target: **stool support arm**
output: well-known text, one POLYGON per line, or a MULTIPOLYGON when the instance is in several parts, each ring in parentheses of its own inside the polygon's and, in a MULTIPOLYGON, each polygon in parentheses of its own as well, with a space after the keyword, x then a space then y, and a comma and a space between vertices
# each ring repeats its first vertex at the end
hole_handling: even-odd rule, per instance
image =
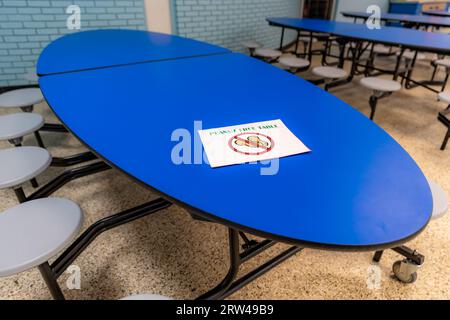
POLYGON ((61 276, 62 274, 70 265, 88 246, 91 242, 95 240, 98 236, 104 232, 127 223, 160 211, 172 205, 170 202, 161 198, 157 199, 149 202, 102 219, 94 223, 75 240, 70 247, 67 248, 54 262, 51 266, 51 268, 57 277, 61 276))

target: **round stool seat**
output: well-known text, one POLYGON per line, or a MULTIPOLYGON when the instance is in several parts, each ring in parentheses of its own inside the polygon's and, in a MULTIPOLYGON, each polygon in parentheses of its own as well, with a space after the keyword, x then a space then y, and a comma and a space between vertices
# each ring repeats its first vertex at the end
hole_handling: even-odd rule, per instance
POLYGON ((172 298, 160 295, 154 294, 140 294, 136 295, 132 295, 121 299, 119 300, 173 300, 172 298))
POLYGON ((261 44, 255 41, 248 41, 243 43, 243 46, 251 50, 258 49, 256 48, 261 48, 262 46, 261 44))
POLYGON ((47 261, 54 256, 70 243, 78 233, 81 227, 83 220, 83 215, 81 210, 78 205, 69 200, 60 198, 44 198, 26 202, 7 210, 0 214, 0 276, 4 277, 19 273, 28 269, 38 266, 47 261))
POLYGON ((435 60, 434 62, 436 65, 443 66, 447 68, 450 68, 450 59, 437 59, 439 60, 435 60))
POLYGON ((41 115, 34 113, 15 113, 17 114, 12 114, 0 116, 0 140, 8 140, 13 139, 20 138, 26 135, 34 132, 38 130, 42 127, 44 123, 44 119, 41 115))
POLYGON ((312 71, 314 75, 324 78, 333 79, 338 79, 343 78, 347 76, 347 72, 344 70, 339 68, 326 66, 322 66, 320 67, 314 67, 312 71))
POLYGON ((0 95, 0 107, 7 108, 13 108, 26 107, 34 105, 44 101, 44 98, 39 88, 28 88, 24 89, 20 89, 6 92, 0 95))
POLYGON ((48 168, 51 162, 52 158, 47 150, 39 147, 34 147, 29 146, 23 147, 11 148, 0 150, 0 189, 8 188, 19 185, 34 178, 48 168))
POLYGON ((433 181, 428 179, 428 181, 431 191, 433 200, 433 204, 432 219, 436 219, 442 217, 448 210, 448 197, 446 193, 438 184, 433 181))
MULTIPOLYGON (((351 48, 355 48, 356 47, 356 43, 352 42, 348 43, 345 43, 345 46, 346 48, 350 46, 351 48)), ((331 43, 332 46, 340 46, 339 42, 335 40, 334 39, 331 43)))
MULTIPOLYGON (((308 43, 311 41, 311 37, 307 36, 302 36, 297 39, 301 42, 308 43)), ((317 42, 317 38, 313 37, 312 40, 313 43, 317 42)))
POLYGON ((360 80, 361 85, 368 88, 376 91, 385 92, 393 92, 397 91, 401 89, 401 84, 397 82, 392 80, 388 80, 375 77, 368 77, 360 80))
POLYGON ((373 52, 377 54, 387 54, 391 53, 391 48, 384 45, 382 45, 378 44, 374 46, 373 52))
POLYGON ((255 55, 263 58, 267 58, 274 59, 280 57, 282 54, 282 52, 277 50, 266 48, 257 48, 255 51, 255 55))
MULTIPOLYGON (((405 50, 405 51, 401 57, 407 60, 413 60, 415 55, 415 52, 410 50, 405 50)), ((421 53, 418 53, 417 56, 416 61, 423 60, 426 58, 425 54, 421 53)), ((397 52, 397 56, 399 56, 401 53, 402 52, 397 52)))
POLYGON ((286 67, 296 69, 309 67, 310 63, 308 60, 294 57, 293 57, 283 57, 279 59, 279 63, 284 66, 286 67))
POLYGON ((450 104, 450 92, 448 91, 444 92, 440 92, 438 95, 438 98, 439 100, 447 103, 450 104))

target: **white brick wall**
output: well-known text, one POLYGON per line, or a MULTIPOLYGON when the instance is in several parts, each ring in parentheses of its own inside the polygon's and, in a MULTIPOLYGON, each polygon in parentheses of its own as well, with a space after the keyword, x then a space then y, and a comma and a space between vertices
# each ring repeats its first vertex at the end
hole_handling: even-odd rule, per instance
POLYGON ((119 28, 142 29, 146 28, 144 0, 78 0, 74 1, 62 0, 0 0, 0 87, 29 84, 34 82, 27 79, 29 74, 35 73, 35 64, 41 51, 48 43, 66 33, 75 32, 67 29, 66 23, 68 16, 66 9, 69 5, 76 4, 81 7, 81 30, 104 28, 119 28))
MULTIPOLYGON (((265 46, 274 47, 278 47, 281 33, 281 29, 272 27, 269 27, 265 19, 270 16, 283 16, 298 17, 300 14, 300 0, 175 0, 177 30, 180 35, 206 41, 212 43, 226 47, 234 51, 243 51, 242 42, 249 40, 256 40, 262 42, 265 46)), ((294 39, 296 33, 287 32, 286 42, 294 39)))

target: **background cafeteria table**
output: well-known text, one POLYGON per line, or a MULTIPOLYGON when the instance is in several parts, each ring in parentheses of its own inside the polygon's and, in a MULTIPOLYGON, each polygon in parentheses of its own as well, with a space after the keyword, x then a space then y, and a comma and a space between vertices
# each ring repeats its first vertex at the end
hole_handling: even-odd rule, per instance
POLYGON ((437 10, 430 10, 426 11, 423 11, 422 14, 427 15, 435 16, 446 17, 450 17, 450 13, 449 11, 437 10))
MULTIPOLYGON (((381 21, 392 22, 399 22, 405 24, 405 26, 409 26, 417 28, 422 27, 450 27, 450 18, 446 17, 438 16, 414 15, 408 14, 382 13, 380 19, 381 21)), ((342 11, 341 14, 345 17, 354 18, 355 20, 360 19, 366 20, 373 15, 371 13, 352 11, 342 11)))
MULTIPOLYGON (((270 25, 282 28, 280 47, 282 49, 285 29, 297 30, 299 35, 302 31, 313 33, 326 33, 330 35, 338 37, 342 45, 339 66, 343 68, 344 62, 344 57, 343 52, 346 44, 350 42, 359 42, 360 45, 353 49, 357 51, 353 56, 352 63, 353 64, 349 78, 343 81, 336 82, 335 85, 351 82, 360 63, 357 57, 361 57, 366 49, 369 53, 372 46, 364 46, 362 42, 368 42, 374 44, 382 44, 390 46, 399 46, 402 54, 398 57, 396 66, 394 70, 378 70, 385 73, 392 73, 395 79, 397 79, 399 72, 401 57, 406 49, 417 51, 430 52, 445 55, 450 55, 450 35, 398 27, 384 26, 380 29, 369 30, 365 24, 360 24, 314 19, 308 19, 281 17, 270 17, 266 19, 270 25)), ((405 87, 409 88, 413 87, 410 82, 424 87, 434 92, 439 92, 429 85, 438 85, 442 86, 442 81, 417 81, 412 78, 412 71, 405 76, 406 80, 405 87)), ((411 66, 413 70, 415 63, 415 56, 411 66)))

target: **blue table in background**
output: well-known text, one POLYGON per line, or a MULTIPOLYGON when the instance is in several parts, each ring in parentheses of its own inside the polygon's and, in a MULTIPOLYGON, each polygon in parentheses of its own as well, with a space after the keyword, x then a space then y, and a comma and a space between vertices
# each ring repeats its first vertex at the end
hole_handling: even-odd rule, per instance
MULTIPOLYGON (((151 40, 162 35, 135 31, 134 42, 129 55, 116 55, 131 40, 119 37, 122 31, 99 32, 90 31, 67 36, 51 44, 41 55, 38 66, 39 82, 45 98, 56 115, 79 140, 111 165, 168 200, 207 220, 222 224, 229 228, 230 250, 230 270, 222 283, 199 298, 223 298, 234 292, 303 248, 313 248, 346 251, 369 251, 390 248, 420 264, 424 257, 401 245, 420 233, 428 223, 433 208, 429 186, 419 167, 403 148, 382 129, 347 104, 306 81, 261 61, 217 47, 177 37, 166 36, 170 46, 151 40), (191 129, 195 121, 201 120, 204 129, 268 120, 281 119, 293 133, 312 149, 311 153, 279 159, 279 172, 271 176, 260 175, 260 165, 244 164, 213 169, 207 164, 174 164, 171 158, 172 150, 176 143, 171 141, 172 132, 181 128, 191 129), (241 264, 271 246, 277 241, 294 245, 259 268, 234 281, 241 264), (240 252, 239 234, 245 238, 243 231, 268 239, 248 246, 244 252, 240 252), (80 54, 73 53, 74 60, 65 58, 66 51, 79 50, 80 54), (94 52, 90 56, 80 52, 94 52)), ((199 142, 197 132, 192 132, 195 141, 199 142)))
POLYGON ((442 17, 450 17, 450 13, 449 11, 437 10, 429 10, 427 11, 423 11, 422 14, 426 15, 442 17))
MULTIPOLYGON (((450 27, 450 18, 441 16, 414 15, 410 14, 384 13, 382 13, 380 19, 381 21, 390 22, 396 22, 404 24, 408 26, 416 28, 423 27, 450 27)), ((344 17, 353 18, 356 20, 360 19, 366 20, 373 15, 365 12, 347 11, 340 12, 344 17)))
MULTIPOLYGON (((379 29, 369 30, 365 24, 361 24, 314 19, 306 19, 282 17, 270 17, 266 19, 270 25, 282 28, 280 47, 282 49, 285 29, 289 29, 298 31, 299 36, 302 31, 312 33, 326 33, 340 39, 336 39, 342 44, 339 66, 343 68, 344 62, 344 53, 345 44, 352 42, 358 43, 358 47, 352 48, 356 52, 352 56, 352 71, 348 79, 335 84, 345 83, 351 81, 359 63, 357 57, 361 57, 367 49, 372 56, 373 44, 382 44, 390 46, 397 46, 401 48, 401 54, 398 58, 395 70, 380 70, 380 71, 393 74, 395 79, 397 79, 402 55, 407 48, 416 51, 430 52, 445 55, 450 55, 450 35, 446 34, 429 32, 401 27, 383 26, 379 29), (365 42, 370 42, 371 46, 364 45, 365 42)), ((424 87, 435 92, 439 92, 435 89, 428 85, 443 85, 442 81, 416 81, 411 78, 412 71, 405 76, 407 89, 412 87, 411 82, 424 87)), ((412 67, 415 63, 415 57, 412 64, 412 67)))

